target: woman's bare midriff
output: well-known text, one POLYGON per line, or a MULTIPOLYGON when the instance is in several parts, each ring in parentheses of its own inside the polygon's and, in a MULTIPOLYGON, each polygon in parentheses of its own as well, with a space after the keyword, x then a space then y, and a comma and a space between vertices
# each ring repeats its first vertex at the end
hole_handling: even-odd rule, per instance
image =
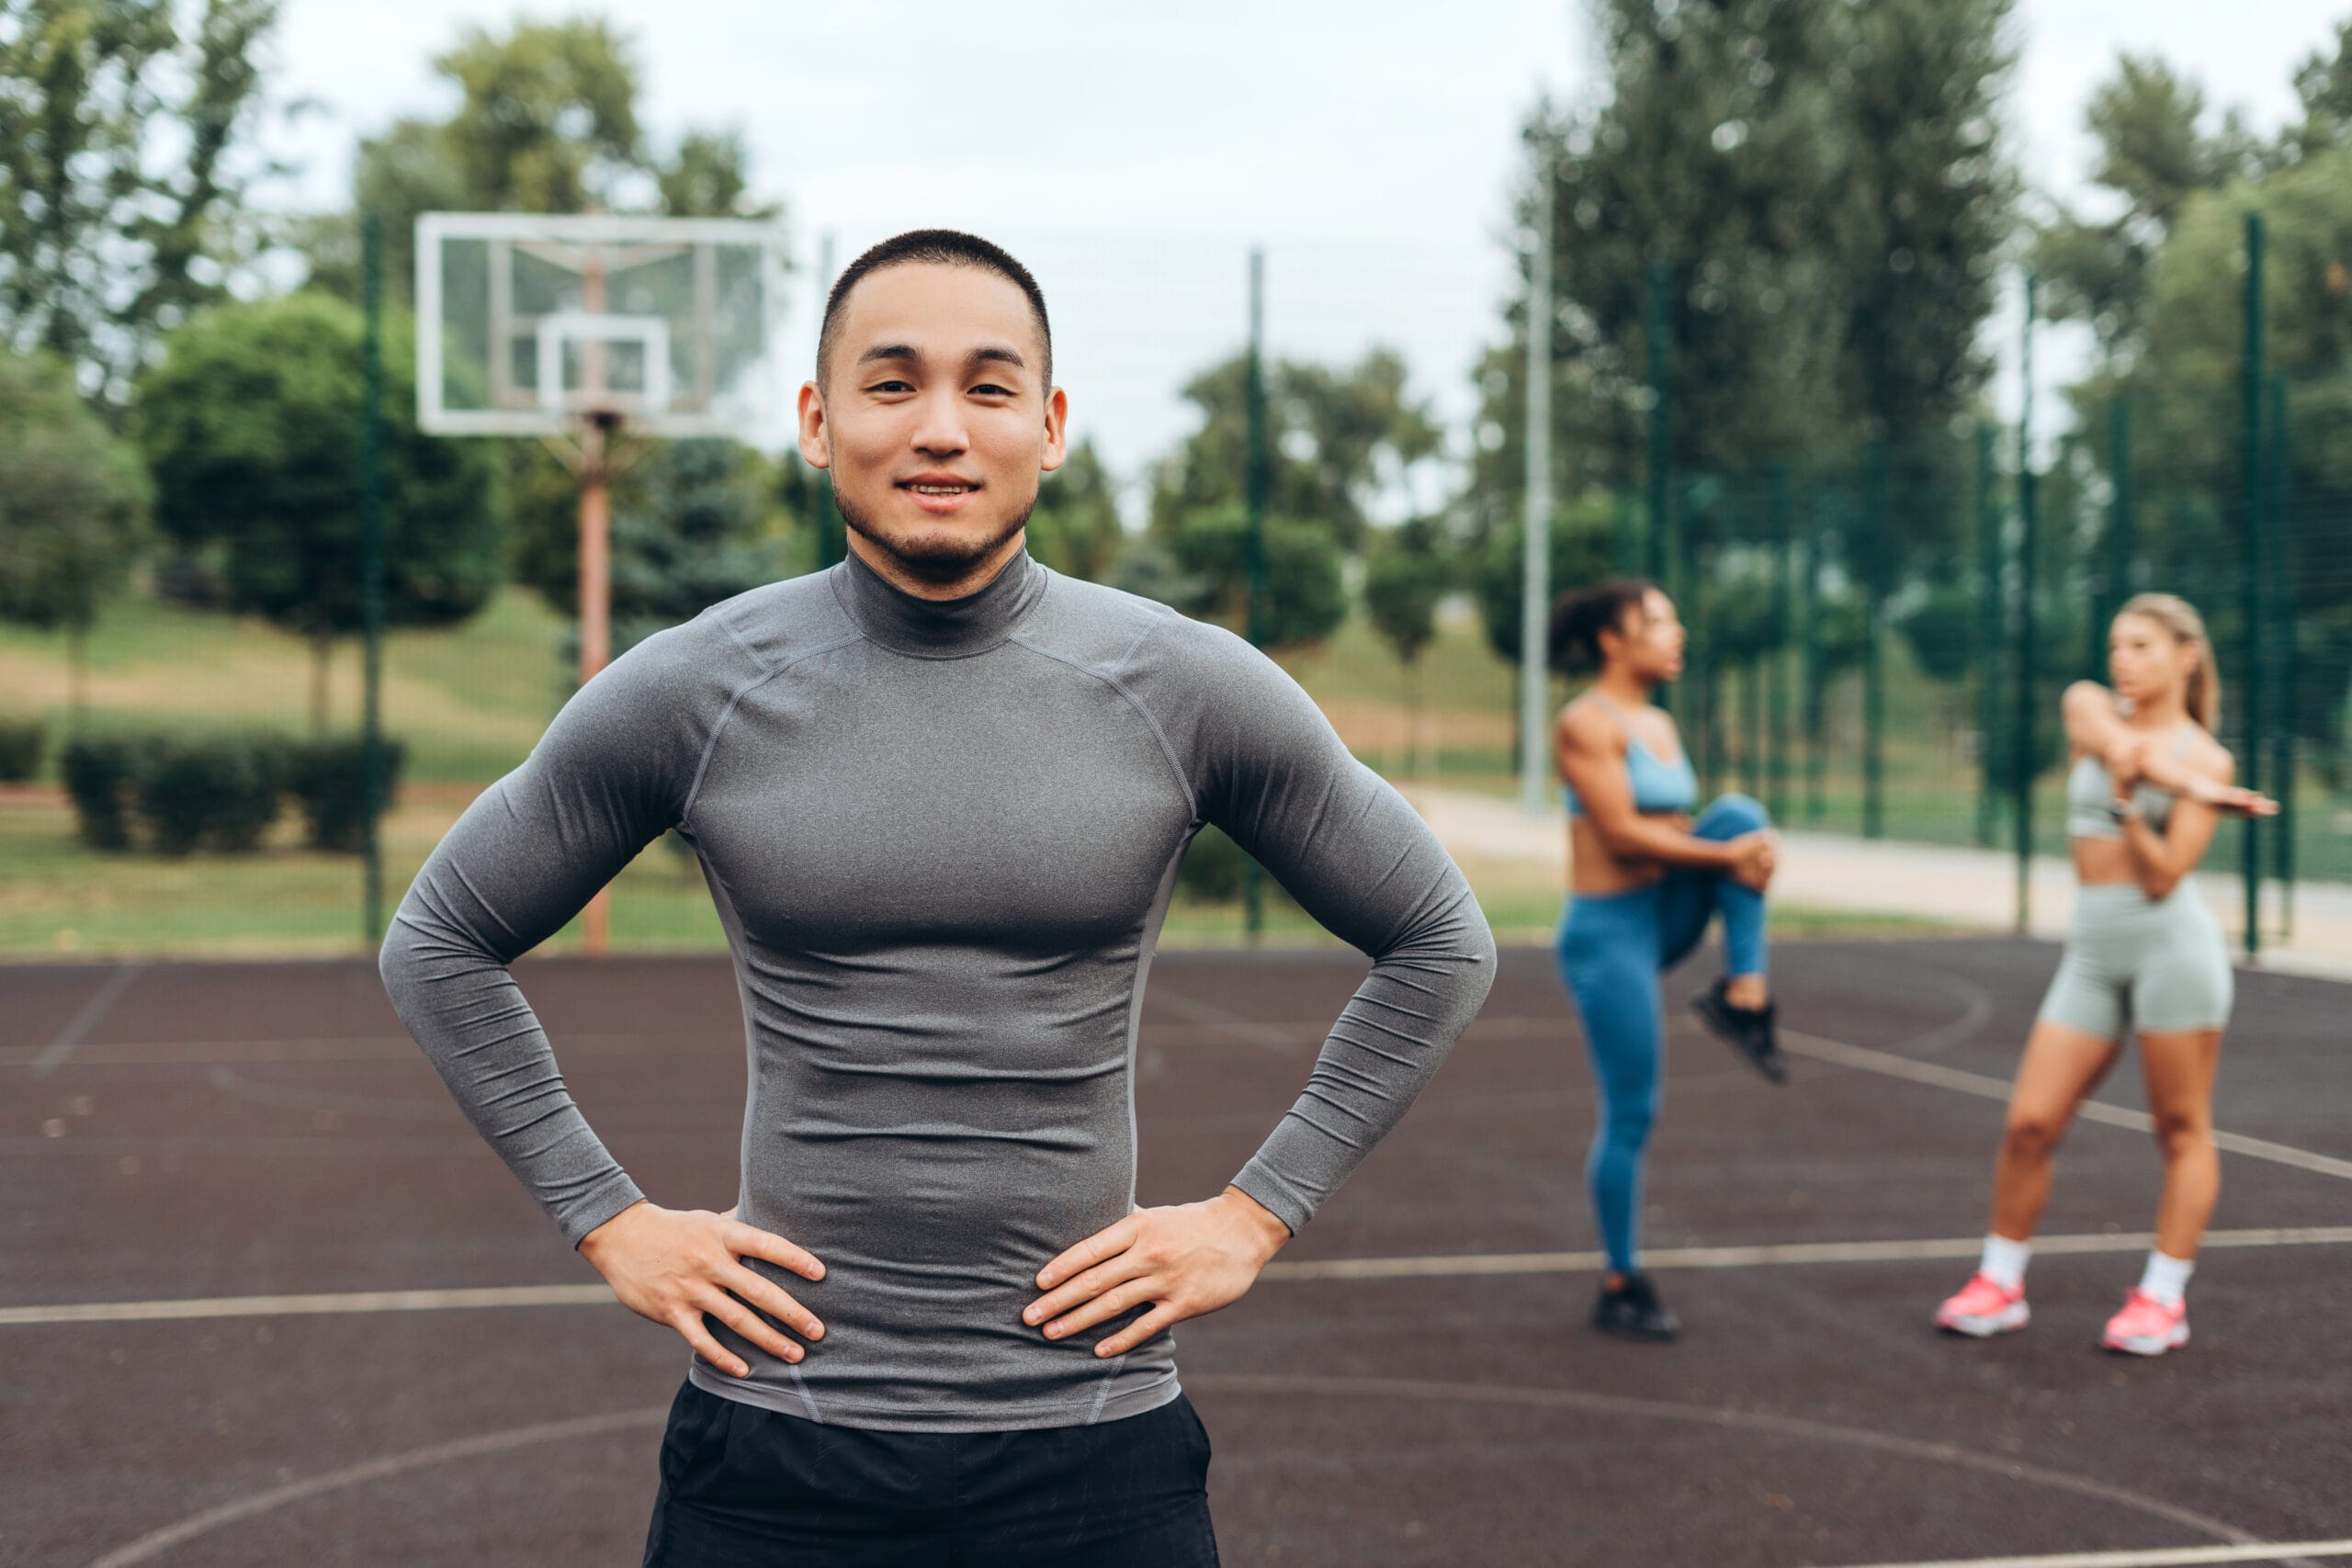
POLYGON ((2075 837, 2070 841, 2071 858, 2078 885, 2085 886, 2116 885, 2134 883, 2137 879, 2128 847, 2122 841, 2075 837))
MULTIPOLYGON (((1587 818, 1572 817, 1569 822, 1569 889, 1572 895, 1591 897, 1606 897, 1630 891, 1661 879, 1667 868, 1658 862, 1644 858, 1621 859, 1611 852, 1596 827, 1587 818)), ((1688 833, 1692 820, 1686 813, 1656 814, 1648 819, 1665 823, 1688 833)))

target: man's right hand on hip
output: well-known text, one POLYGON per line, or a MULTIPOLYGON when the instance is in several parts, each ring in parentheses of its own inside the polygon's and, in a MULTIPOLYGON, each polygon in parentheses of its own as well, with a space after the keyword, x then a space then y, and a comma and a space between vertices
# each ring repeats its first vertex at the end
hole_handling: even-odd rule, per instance
POLYGON ((816 1281, 824 1278, 824 1266, 809 1253, 783 1238, 718 1213, 703 1211, 669 1211, 641 1201, 587 1234, 578 1250, 602 1274, 620 1302, 642 1317, 672 1326, 713 1367, 736 1378, 749 1376, 750 1367, 717 1341, 704 1321, 707 1314, 754 1345, 788 1362, 800 1361, 806 1351, 766 1321, 773 1317, 811 1341, 822 1337, 822 1325, 808 1309, 770 1280, 744 1266, 743 1259, 756 1258, 816 1281))

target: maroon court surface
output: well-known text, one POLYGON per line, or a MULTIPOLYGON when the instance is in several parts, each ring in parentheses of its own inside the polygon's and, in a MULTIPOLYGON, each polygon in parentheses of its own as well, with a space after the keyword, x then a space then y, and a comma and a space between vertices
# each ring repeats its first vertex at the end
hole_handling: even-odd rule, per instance
MULTIPOLYGON (((1242 1303, 1179 1330, 1183 1377, 1216 1442, 1211 1494, 1227 1563, 1853 1565, 2336 1540, 2352 1526, 2352 987, 2247 973, 2221 1076, 2224 1195, 2192 1294, 2195 1343, 2160 1361, 2107 1357, 2092 1342, 2138 1269, 2158 1172, 2129 1056, 2063 1153, 2028 1333, 1984 1345, 1935 1336, 1928 1314, 1969 1269, 2005 1081, 2056 953, 2034 942, 1792 944, 1776 957, 1784 1019, 1803 1054, 1785 1089, 1758 1081, 1680 1012, 1703 969, 1670 976, 1669 1084, 1646 1189, 1646 1242, 1688 1336, 1671 1348, 1602 1342, 1582 1325, 1593 1282, 1580 1170, 1596 1109, 1575 1024, 1545 953, 1509 951, 1491 1001, 1416 1111, 1242 1303)), ((639 1559, 662 1415, 684 1369, 680 1342, 583 1288, 597 1283, 471 1133, 400 1029, 370 964, 326 963, 0 967, 0 1564, 482 1564, 582 1568, 639 1559)), ((736 992, 723 959, 529 961, 518 969, 591 1119, 651 1195, 679 1207, 731 1201, 744 1074, 736 992)), ((1363 962, 1348 953, 1177 953, 1153 966, 1137 1073, 1146 1203, 1217 1191, 1293 1097, 1363 962)))

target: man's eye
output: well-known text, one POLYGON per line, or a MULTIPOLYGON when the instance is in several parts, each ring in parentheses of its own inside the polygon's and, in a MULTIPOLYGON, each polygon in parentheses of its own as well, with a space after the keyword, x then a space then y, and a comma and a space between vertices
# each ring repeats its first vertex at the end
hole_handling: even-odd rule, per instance
POLYGON ((972 389, 973 394, 978 396, 1011 397, 1014 395, 1009 389, 993 384, 981 384, 972 389))
POLYGON ((891 379, 872 385, 868 390, 877 393, 894 393, 910 391, 913 389, 910 384, 902 380, 891 379))

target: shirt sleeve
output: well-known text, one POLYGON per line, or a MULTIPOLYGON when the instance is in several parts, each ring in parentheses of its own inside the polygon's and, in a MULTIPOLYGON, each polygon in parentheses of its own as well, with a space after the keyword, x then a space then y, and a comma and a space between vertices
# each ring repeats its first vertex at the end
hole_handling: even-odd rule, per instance
POLYGON ((708 739, 709 642, 692 625, 656 635, 596 675, 563 707, 527 760, 475 800, 428 858, 396 912, 379 956, 379 970, 399 1015, 472 1124, 574 1244, 643 1196, 573 1104, 545 1031, 510 971, 512 962, 558 931, 650 842, 681 820, 708 739))
POLYGON ((1276 665, 1239 639, 1219 632, 1213 688, 1204 693, 1194 724, 1199 813, 1251 854, 1319 923, 1374 959, 1373 967, 1333 1025, 1304 1091, 1263 1145, 1233 1183, 1297 1232, 1408 1109, 1482 1004, 1494 978, 1497 953, 1489 927, 1464 876, 1419 815, 1388 784, 1352 756, 1306 694, 1276 665))

